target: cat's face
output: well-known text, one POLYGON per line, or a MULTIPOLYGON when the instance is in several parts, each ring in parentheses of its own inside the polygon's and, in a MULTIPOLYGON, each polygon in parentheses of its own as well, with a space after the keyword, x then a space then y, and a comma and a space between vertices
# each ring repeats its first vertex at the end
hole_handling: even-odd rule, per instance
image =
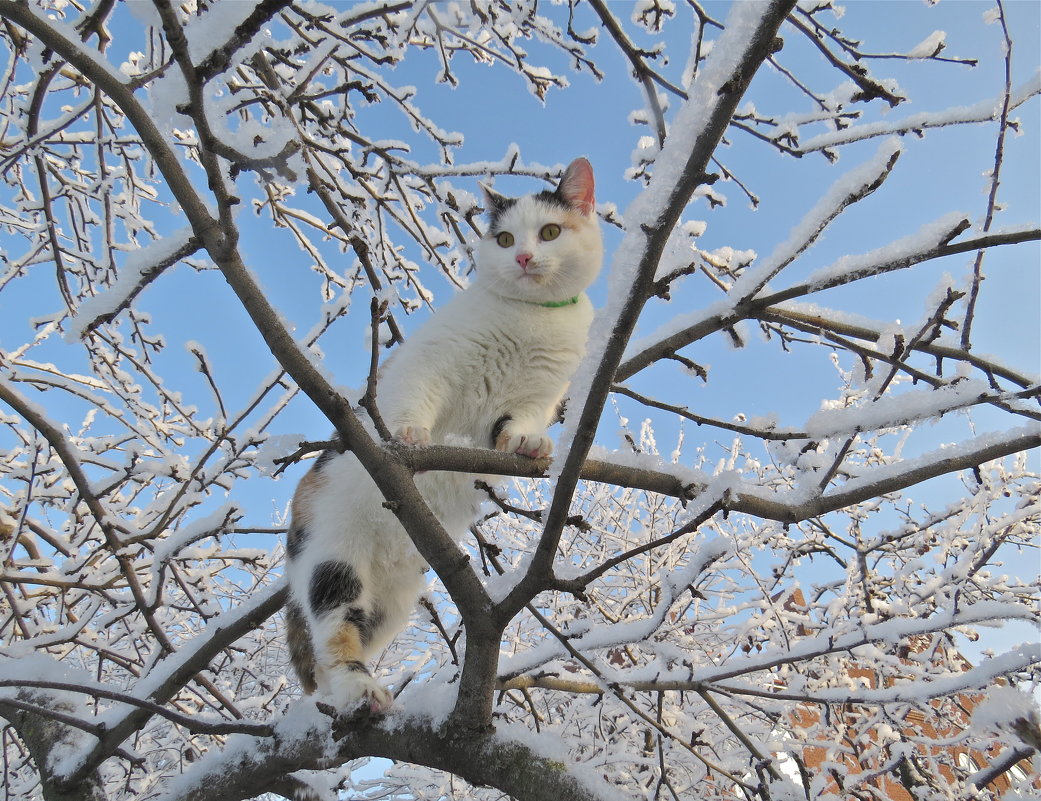
POLYGON ((555 191, 509 199, 483 186, 490 216, 489 229, 479 244, 477 281, 498 295, 538 303, 563 301, 578 295, 594 281, 599 271, 602 258, 602 245, 593 196, 593 173, 588 161, 580 157, 569 166, 555 191))

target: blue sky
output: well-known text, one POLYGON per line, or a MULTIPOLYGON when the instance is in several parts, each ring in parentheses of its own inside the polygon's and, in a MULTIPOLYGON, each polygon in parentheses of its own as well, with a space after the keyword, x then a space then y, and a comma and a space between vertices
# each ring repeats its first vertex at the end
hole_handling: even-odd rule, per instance
MULTIPOLYGON (((464 135, 455 161, 499 160, 514 143, 527 163, 563 165, 579 154, 591 158, 597 175, 597 201, 624 211, 640 187, 625 177, 637 138, 651 131, 628 120, 643 104, 642 91, 628 78, 628 66, 602 29, 600 43, 589 51, 609 78, 598 83, 588 71, 568 74, 569 90, 551 90, 542 102, 515 76, 460 55, 453 60, 460 88, 433 82, 439 64, 433 51, 414 51, 390 76, 394 84, 417 86, 416 104, 442 127, 464 135)), ((977 219, 983 214, 997 126, 990 124, 931 130, 924 138, 904 137, 904 155, 886 186, 838 220, 806 257, 774 283, 780 287, 845 254, 869 251, 947 212, 961 210, 977 219)), ((866 51, 906 51, 937 29, 947 32, 945 56, 981 58, 979 67, 925 62, 874 62, 877 76, 894 75, 911 100, 891 109, 880 101, 860 105, 865 120, 900 118, 997 97, 1002 89, 1001 28, 979 24, 991 2, 947 0, 933 6, 917 0, 854 0, 838 24, 862 37, 866 51)), ((817 154, 793 160, 734 131, 717 155, 762 201, 755 211, 735 183, 720 182, 713 188, 727 197, 726 207, 710 209, 704 199, 691 204, 683 218, 708 222, 698 245, 708 250, 726 246, 768 255, 835 179, 876 153, 880 139, 848 146, 834 165, 817 154)), ((735 351, 722 336, 696 345, 684 353, 711 370, 706 386, 683 381, 677 396, 675 367, 653 368, 663 398, 723 418, 777 411, 782 423, 797 425, 814 412, 817 399, 834 396, 837 376, 825 357, 779 358, 778 347, 750 331, 746 347, 735 351), (791 381, 793 368, 798 373, 799 393, 777 392, 791 381)), ((219 377, 225 377, 228 408, 242 404, 275 365, 219 275, 180 267, 166 274, 138 303, 171 342, 202 341, 219 377)), ((1022 369, 1037 369, 1041 356, 1036 310, 1041 290, 1037 244, 992 250, 984 264, 988 276, 976 326, 976 351, 999 354, 1022 369)), ((246 257, 285 315, 303 332, 318 318, 317 279, 292 238, 244 210, 240 218, 246 257)), ((946 271, 959 278, 968 274, 971 254, 826 293, 815 300, 884 320, 916 320, 922 315, 922 296, 946 271)), ((1007 140, 1007 162, 1019 166, 1002 174, 1000 226, 1037 220, 1040 111, 1036 99, 1019 110, 1024 134, 1007 140)), ((359 386, 365 374, 367 302, 323 341, 327 367, 343 386, 359 386)), ((52 281, 25 282, 0 294, 0 344, 7 349, 23 341, 28 329, 22 308, 37 316, 59 307, 52 281)), ((1014 40, 1014 86, 1031 76, 1040 62, 1041 6, 1029 0, 1005 3, 1014 40)), ((436 159, 436 149, 387 104, 357 109, 359 122, 371 137, 408 140, 416 160, 436 159)), ((812 76, 815 91, 830 92, 840 79, 790 26, 779 59, 787 69, 812 76)), ((806 111, 810 103, 769 67, 758 75, 746 99, 763 112, 806 111)), ((653 329, 664 316, 699 307, 716 298, 705 282, 689 282, 668 306, 651 303, 636 337, 653 329)), ((164 377, 189 390, 202 388, 194 357, 183 347, 169 347, 158 369, 164 377)), ((691 21, 683 10, 664 43, 671 60, 661 71, 678 84, 688 53, 691 21)), ((299 402, 274 431, 320 437, 329 426, 307 402, 299 402)), ((116 61, 143 45, 134 21, 121 21, 133 38, 117 38, 109 57, 116 61)), ((71 370, 77 361, 73 349, 50 343, 38 352, 71 370)), ((497 189, 515 194, 541 187, 530 178, 499 178, 497 189)), ((620 232, 604 225, 608 265, 620 232)), ((616 445, 610 414, 600 435, 606 446, 616 445)), ((289 489, 284 481, 259 491, 284 499, 289 489)), ((723 20, 727 4, 709 2, 706 10, 723 20)), ((590 292, 596 304, 604 303, 604 279, 590 292)), ((531 62, 540 64, 546 49, 531 44, 531 62)), ((623 16, 632 5, 615 0, 610 7, 623 16)), ((179 228, 176 217, 160 222, 160 231, 179 228)), ((454 181, 461 189, 477 192, 475 180, 454 181)), ((670 442, 674 426, 665 422, 660 442, 670 442)), ((435 277, 428 280, 434 291, 451 291, 435 277)), ((642 412, 624 400, 625 412, 637 419, 642 412)), ((543 4, 563 24, 565 10, 543 4)), ((0 246, 19 253, 18 242, 0 240, 0 246)), ((653 47, 657 38, 646 34, 637 44, 653 47)), ((575 21, 579 30, 594 26, 589 17, 575 21)))
MULTIPOLYGON (((569 75, 570 90, 550 91, 544 102, 487 66, 456 58, 460 89, 429 82, 438 65, 433 53, 416 53, 393 74, 399 84, 419 86, 416 102, 443 126, 465 135, 457 161, 499 160, 513 142, 528 163, 564 164, 577 155, 589 156, 597 173, 597 199, 625 211, 639 187, 624 178, 637 137, 651 132, 628 121, 632 111, 643 106, 643 94, 631 81, 616 80, 628 68, 604 34, 593 54, 612 79, 598 83, 587 73, 569 75)), ((774 284, 782 287, 845 254, 868 252, 954 210, 982 219, 997 127, 992 124, 932 130, 923 138, 904 137, 904 154, 884 188, 839 219, 805 258, 774 284)), ((851 2, 841 23, 863 38, 866 51, 883 52, 908 50, 937 29, 946 31, 947 56, 982 59, 976 68, 952 64, 882 62, 873 66, 879 76, 894 75, 911 100, 891 109, 879 100, 863 108, 865 120, 893 119, 998 97, 1004 84, 1000 28, 978 24, 991 3, 948 0, 935 6, 904 0, 897 2, 851 2)), ((650 394, 722 419, 776 412, 782 423, 797 426, 816 410, 820 399, 836 397, 839 377, 821 348, 783 359, 776 341, 766 343, 751 329, 744 348, 734 349, 722 335, 685 350, 687 356, 710 367, 709 383, 690 382, 672 364, 651 370, 650 394)), ((735 134, 718 155, 762 200, 755 211, 734 183, 718 183, 715 188, 727 197, 726 207, 711 209, 703 199, 689 207, 683 219, 708 222, 700 247, 752 249, 765 258, 836 179, 876 154, 880 138, 844 149, 837 164, 813 154, 797 161, 735 134)), ((986 258, 987 282, 976 325, 975 348, 1028 370, 1041 366, 1041 340, 1036 317, 1041 288, 1039 247, 1029 245, 992 251, 986 258)), ((947 271, 957 278, 968 275, 972 253, 825 293, 811 300, 884 320, 916 321, 927 313, 922 300, 947 271)), ((1007 206, 999 226, 1037 221, 1041 113, 1036 99, 1018 112, 1026 133, 1007 142, 1007 163, 1020 166, 1004 174, 1000 197, 1007 206)), ((1006 4, 1014 41, 1014 86, 1029 78, 1040 63, 1041 6, 1027 1, 1006 4)), ((807 109, 807 105, 774 70, 759 74, 747 99, 763 112, 807 109)), ((706 295, 706 283, 676 292, 670 304, 650 304, 636 336, 652 330, 668 315, 698 308, 717 297, 706 295)), ((780 62, 797 73, 823 67, 820 54, 788 28, 780 62)), ((687 425, 688 457, 704 442, 710 466, 731 445, 729 434, 687 425)), ((935 424, 909 451, 967 435, 967 420, 955 414, 935 424)), ((947 501, 961 487, 950 477, 908 493, 931 507, 947 501)), ((673 55, 665 73, 678 83, 689 39, 689 24, 680 26, 667 45, 673 55)), ((324 346, 344 384, 357 384, 365 371, 360 358, 351 372, 328 340, 324 346)), ((608 448, 619 447, 616 414, 609 408, 601 424, 599 442, 608 448)), ((387 138, 408 138, 423 153, 423 140, 411 135, 384 109, 373 109, 387 119, 387 138)), ((658 420, 658 444, 667 458, 678 430, 673 421, 658 420)), ((518 194, 533 189, 531 178, 499 178, 499 191, 518 194)), ((622 398, 617 406, 637 429, 647 410, 622 398)), ((606 270, 621 233, 605 225, 606 270)), ((839 82, 834 72, 821 71, 817 91, 828 92, 839 82)), ((605 302, 605 279, 590 292, 597 304, 605 302)), ((708 10, 722 19, 726 8, 709 3, 708 10)), ((986 430, 989 416, 985 410, 974 423, 986 430)), ((356 353, 364 359, 365 350, 355 334, 356 353)), ((1031 634, 1009 630, 1011 639, 1031 634)))
MULTIPOLYGON (((465 135, 458 161, 500 159, 508 143, 516 143, 528 163, 563 164, 579 153, 590 157, 597 172, 598 200, 624 210, 639 188, 624 178, 636 137, 650 131, 628 123, 629 114, 644 103, 642 93, 632 81, 595 81, 589 73, 571 74, 569 91, 550 91, 544 103, 506 79, 501 90, 492 69, 460 57, 454 61, 462 88, 430 84, 428 77, 438 66, 433 52, 417 53, 394 74, 402 84, 418 84, 417 103, 465 135)), ((905 137, 906 153, 886 187, 840 220, 780 286, 842 255, 871 250, 947 212, 961 210, 976 218, 984 213, 986 173, 993 164, 994 124, 932 131, 922 140, 905 137)), ((903 0, 899 2, 852 2, 840 24, 862 37, 867 51, 906 51, 938 28, 947 32, 947 56, 981 58, 979 67, 923 62, 875 62, 880 76, 896 75, 911 100, 892 110, 878 100, 864 108, 865 119, 894 119, 998 96, 1002 86, 1000 26, 980 26, 981 16, 992 4, 962 0, 935 5, 903 0)), ((836 178, 874 154, 881 140, 871 140, 845 149, 837 165, 817 155, 798 160, 780 156, 767 146, 751 146, 735 133, 733 146, 720 149, 721 160, 763 199, 755 211, 735 184, 719 183, 715 188, 727 196, 726 208, 710 210, 704 200, 691 206, 684 218, 709 222, 700 246, 754 249, 764 258, 836 178)), ((1039 294, 1036 246, 988 254, 986 265, 990 279, 977 326, 977 351, 1000 353, 1014 364, 1038 365, 1041 352, 1033 314, 1039 294), (1021 336, 1008 337, 1008 320, 1021 321, 1021 336)), ((716 343, 699 343, 688 355, 712 364, 712 382, 693 398, 701 410, 727 417, 739 410, 753 415, 779 406, 794 425, 814 410, 759 392, 763 385, 783 381, 790 361, 776 358, 776 346, 753 343, 739 352, 716 343)), ((972 261, 968 256, 824 294, 822 300, 881 319, 915 320, 922 314, 920 286, 937 281, 945 270, 959 277, 972 261)), ((1027 167, 1004 175, 1000 195, 1009 208, 999 218, 1001 224, 1027 222, 1038 218, 1038 150, 1035 136, 1025 135, 1008 141, 1008 161, 1027 167)), ((1014 85, 1030 77, 1038 64, 1039 13, 1037 3, 1015 2, 1006 5, 1016 43, 1014 85)), ((767 69, 759 74, 748 97, 762 111, 791 108, 805 110, 807 105, 774 70, 767 69)), ((795 72, 821 68, 824 59, 789 27, 780 61, 795 72)), ((673 59, 664 72, 678 82, 691 27, 682 20, 666 43, 673 59)), ((627 66, 604 33, 593 52, 607 73, 627 73, 627 66)), ((640 331, 652 330, 662 315, 674 313, 681 303, 696 309, 704 297, 689 293, 677 297, 669 307, 651 306, 640 331)), ((823 394, 835 385, 835 375, 817 361, 799 380, 818 380, 823 394)), ((499 179, 497 186, 504 192, 529 192, 531 179, 499 179)), ((1027 130, 1037 131, 1041 119, 1036 101, 1020 112, 1027 130)), ((821 72, 817 91, 829 91, 837 81, 834 72, 821 72)), ((621 236, 605 225, 609 263, 611 247, 621 236)), ((725 4, 708 4, 709 12, 724 17, 725 4)), ((603 302, 603 281, 593 299, 603 302)))
MULTIPOLYGON (((561 166, 580 154, 591 158, 597 175, 597 201, 624 210, 640 188, 625 176, 637 138, 651 131, 628 120, 643 104, 642 91, 627 76, 628 66, 602 29, 600 43, 589 51, 609 78, 598 83, 588 71, 568 74, 569 90, 551 90, 543 103, 514 76, 461 55, 453 60, 460 88, 432 81, 439 65, 433 51, 415 51, 390 76, 398 86, 416 85, 415 103, 444 128, 463 134, 456 162, 499 160, 514 143, 526 162, 561 166)), ((837 221, 810 253, 774 284, 782 286, 844 254, 866 252, 955 209, 979 219, 984 210, 997 126, 987 124, 932 130, 923 138, 904 137, 905 153, 885 187, 837 221)), ((862 37, 866 51, 885 52, 910 48, 937 29, 947 32, 945 56, 981 58, 979 67, 925 62, 875 62, 871 68, 880 76, 894 75, 911 100, 891 110, 881 101, 860 105, 866 120, 903 117, 997 97, 1003 87, 1000 26, 979 24, 992 3, 975 0, 945 0, 933 6, 917 0, 856 0, 847 4, 840 25, 862 37)), ((727 197, 726 207, 710 209, 704 199, 691 204, 683 218, 708 222, 700 247, 750 249, 765 257, 841 174, 872 156, 879 139, 846 147, 836 165, 815 154, 796 161, 733 131, 718 155, 763 201, 754 211, 736 184, 720 182, 713 188, 727 197)), ((203 388, 194 357, 178 343, 200 340, 226 386, 228 408, 240 406, 275 365, 217 272, 197 273, 182 266, 164 276, 138 303, 172 344, 157 368, 162 376, 190 391, 203 388)), ((681 395, 670 395, 678 377, 672 366, 652 370, 663 398, 723 418, 777 411, 782 423, 797 425, 813 412, 820 397, 833 397, 838 378, 826 358, 781 359, 777 347, 750 331, 745 348, 733 350, 722 336, 690 347, 685 355, 711 368, 708 385, 682 381, 681 395), (791 381, 793 368, 798 373, 799 393, 777 392, 791 381)), ((1041 364, 1037 309, 1041 288, 1039 248, 1036 244, 991 250, 984 265, 988 276, 976 326, 976 351, 998 354, 1027 371, 1041 364)), ((240 218, 246 257, 281 309, 302 333, 318 318, 317 279, 292 238, 243 210, 240 218)), ((959 278, 967 275, 972 256, 965 255, 823 294, 818 300, 884 320, 916 320, 923 314, 922 295, 946 271, 959 278)), ((1007 140, 1007 163, 1018 165, 1002 174, 1000 226, 1037 220, 1041 112, 1036 98, 1018 111, 1024 134, 1007 140)), ((28 319, 60 308, 50 276, 38 280, 21 282, 0 294, 0 344, 7 350, 24 341, 28 319)), ((359 386, 365 374, 367 302, 323 340, 327 367, 344 386, 359 386)), ((1014 86, 1031 76, 1041 61, 1041 5, 1029 0, 1005 3, 1014 40, 1014 86)), ((358 109, 359 122, 372 137, 408 140, 416 160, 436 158, 436 149, 386 104, 358 109)), ((816 50, 789 26, 779 60, 798 74, 816 70, 814 90, 827 93, 840 82, 816 50)), ((763 112, 806 110, 810 104, 769 67, 760 73, 746 99, 763 112)), ((651 303, 636 337, 653 329, 664 316, 699 307, 716 298, 705 283, 689 282, 668 306, 651 303)), ((691 21, 683 10, 664 43, 671 59, 662 72, 677 84, 688 54, 691 21)), ((301 402, 273 430, 319 437, 329 427, 309 403, 301 402)), ((124 18, 109 56, 116 62, 143 45, 136 22, 124 18)), ((36 359, 50 358, 67 370, 77 369, 76 350, 54 341, 37 350, 36 359)), ((499 191, 521 193, 540 186, 528 178, 499 178, 499 191)), ((256 490, 284 500, 288 482, 256 490)), ((605 224, 608 259, 621 234, 605 224)), ((616 444, 610 415, 601 434, 605 446, 616 444)), ((709 2, 706 10, 723 20, 727 4, 709 2)), ((17 256, 22 244, 5 236, 0 245, 17 256)), ((181 226, 175 216, 158 223, 164 233, 181 226)), ((596 304, 604 303, 604 279, 591 292, 596 304)), ((540 64, 546 49, 531 44, 531 61, 540 64)), ((616 0, 610 8, 623 16, 632 5, 616 0)), ((564 21, 565 10, 544 4, 542 9, 564 21)), ((461 189, 477 192, 475 180, 456 180, 461 189)), ((674 426, 665 422, 661 442, 670 442, 674 426)), ((450 291, 436 276, 429 281, 434 291, 450 291)), ((625 411, 636 419, 642 412, 623 400, 625 411)), ((594 25, 589 17, 575 21, 580 30, 594 25)), ((638 44, 652 47, 657 39, 647 34, 638 44)), ((68 407, 70 424, 80 414, 68 407)))
MULTIPOLYGON (((640 188, 625 177, 637 139, 652 132, 629 121, 632 112, 643 107, 643 96, 617 49, 601 29, 600 43, 589 51, 609 78, 598 83, 588 71, 568 74, 569 90, 551 89, 544 102, 528 91, 518 77, 460 55, 453 62, 460 88, 432 81, 440 65, 433 51, 414 51, 390 76, 395 85, 417 87, 415 103, 442 127, 464 135, 456 162, 498 160, 515 144, 526 162, 562 166, 579 154, 590 158, 596 171, 598 201, 624 211, 640 188)), ((986 206, 987 172, 992 166, 996 124, 930 130, 923 138, 904 137, 904 155, 885 187, 838 220, 815 247, 774 284, 781 287, 842 255, 869 251, 955 209, 980 219, 986 206)), ((991 2, 948 0, 932 5, 916 0, 852 0, 838 24, 862 38, 866 51, 906 51, 936 30, 946 31, 946 56, 980 58, 978 67, 922 61, 873 63, 877 76, 894 76, 911 100, 891 109, 880 101, 860 105, 865 120, 890 120, 998 97, 1003 85, 1000 27, 980 23, 991 2)), ((723 335, 694 345, 684 354, 711 369, 708 384, 680 380, 674 365, 652 369, 643 390, 719 418, 776 412, 783 424, 798 425, 814 412, 821 398, 835 397, 839 377, 821 349, 807 348, 805 356, 781 358, 778 346, 749 330, 745 348, 733 349, 723 335)), ((223 385, 228 409, 240 407, 275 365, 218 272, 197 273, 182 266, 163 276, 138 302, 171 344, 156 367, 162 377, 192 393, 207 416, 205 380, 182 342, 202 342, 223 385)), ((698 245, 708 250, 726 246, 767 256, 837 178, 875 154, 880 139, 845 147, 837 164, 812 154, 797 161, 733 131, 717 156, 762 199, 754 211, 737 185, 721 181, 713 188, 727 197, 725 207, 711 209, 703 199, 689 206, 683 219, 708 222, 698 245)), ((991 250, 985 262, 987 276, 975 331, 976 352, 996 353, 1020 369, 1036 370, 1041 360, 1037 315, 1041 286, 1037 244, 991 250)), ((255 219, 244 205, 240 218, 245 256, 282 311, 302 334, 318 320, 317 277, 308 269, 308 259, 284 231, 273 230, 264 214, 255 219)), ((923 313, 922 299, 945 271, 963 279, 971 266, 971 253, 826 293, 815 300, 883 320, 917 320, 923 313)), ((1041 112, 1036 98, 1018 111, 1024 134, 1007 140, 1007 163, 1018 166, 1003 173, 998 226, 1037 221, 1041 112)), ((60 308, 51 278, 42 272, 37 281, 23 281, 0 294, 0 345, 8 350, 25 340, 29 319, 60 308)), ((367 366, 367 301, 360 293, 351 319, 339 322, 323 343, 327 367, 343 386, 360 386, 367 366)), ((1013 0, 1004 4, 1015 43, 1013 86, 1029 78, 1041 63, 1041 3, 1013 0)), ((387 104, 357 108, 359 123, 371 137, 408 140, 417 161, 436 159, 436 149, 387 104)), ((815 91, 829 92, 841 81, 803 37, 788 26, 779 62, 796 73, 810 75, 815 91)), ((759 73, 746 99, 764 113, 808 110, 810 103, 769 67, 759 73)), ((705 282, 690 281, 677 291, 669 305, 651 303, 636 337, 651 330, 667 315, 698 308, 717 298, 705 282)), ((262 525, 286 503, 295 475, 286 480, 248 482, 251 523, 262 525)), ((662 72, 678 84, 689 52, 691 21, 683 8, 664 42, 671 59, 662 72)), ((272 431, 321 438, 330 427, 307 401, 300 400, 272 431)), ((144 46, 135 20, 121 18, 110 57, 115 61, 144 46)), ((33 352, 38 360, 52 359, 65 370, 83 369, 75 348, 54 341, 33 352)), ((49 393, 52 413, 77 427, 83 410, 49 393)), ((697 430, 691 437, 719 454, 731 441, 726 433, 697 430)), ((498 178, 496 188, 513 195, 542 187, 534 179, 498 178)), ((607 412, 599 439, 606 447, 617 447, 614 413, 607 412)), ((662 421, 658 439, 665 454, 671 449, 677 427, 662 421)), ((944 420, 935 436, 964 435, 964 420, 944 420)), ((607 267, 621 233, 606 224, 607 267)), ((635 423, 645 412, 624 399, 619 406, 635 423)), ((158 224, 165 233, 182 226, 175 214, 158 224)), ((726 3, 708 2, 705 9, 724 20, 726 3)), ((5 236, 0 245, 16 256, 23 245, 5 236)), ((597 305, 604 303, 605 279, 590 292, 597 305)), ((566 9, 543 4, 541 9, 565 22, 566 9)), ((530 61, 541 64, 546 50, 533 42, 530 61)), ((432 277, 428 284, 444 298, 448 283, 432 277)), ((633 5, 615 0, 610 9, 625 16, 633 5)), ((476 180, 459 179, 458 187, 476 193, 476 180)), ((575 22, 580 31, 595 24, 588 16, 575 22)), ((658 39, 646 34, 636 43, 652 47, 658 39)), ((672 97, 669 117, 680 102, 672 97)))

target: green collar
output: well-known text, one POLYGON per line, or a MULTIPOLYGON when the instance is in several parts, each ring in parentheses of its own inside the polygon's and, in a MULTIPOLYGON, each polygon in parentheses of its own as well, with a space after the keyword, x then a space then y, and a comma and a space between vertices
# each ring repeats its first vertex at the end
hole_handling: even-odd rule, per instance
POLYGON ((536 305, 548 308, 558 308, 576 304, 578 304, 579 296, 577 296, 561 301, 537 302, 531 302, 536 305))

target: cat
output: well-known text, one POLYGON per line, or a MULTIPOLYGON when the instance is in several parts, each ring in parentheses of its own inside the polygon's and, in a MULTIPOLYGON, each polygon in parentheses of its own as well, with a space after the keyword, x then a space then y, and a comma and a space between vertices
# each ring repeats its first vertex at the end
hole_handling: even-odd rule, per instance
MULTIPOLYGON (((537 458, 551 455, 553 444, 546 433, 584 349, 593 309, 584 291, 596 278, 602 261, 602 244, 595 210, 593 170, 587 160, 579 157, 569 165, 555 189, 517 198, 506 197, 481 184, 488 212, 488 229, 476 247, 476 280, 436 313, 389 358, 379 378, 377 405, 390 433, 405 444, 468 444, 537 458)), ((287 570, 290 592, 286 619, 290 658, 305 694, 320 693, 343 711, 364 703, 373 714, 388 710, 393 697, 370 675, 365 661, 382 651, 405 626, 425 585, 425 563, 354 455, 333 450, 322 453, 295 491, 287 540, 287 570)), ((416 476, 416 486, 453 539, 459 540, 475 520, 480 499, 471 474, 429 471, 416 476)))

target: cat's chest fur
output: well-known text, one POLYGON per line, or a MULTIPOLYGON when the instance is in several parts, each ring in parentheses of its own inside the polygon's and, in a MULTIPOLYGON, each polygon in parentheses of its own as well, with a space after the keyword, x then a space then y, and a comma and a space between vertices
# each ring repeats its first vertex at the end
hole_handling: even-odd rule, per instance
POLYGON ((379 404, 390 424, 399 424, 406 409, 426 399, 438 412, 429 422, 434 443, 469 444, 488 448, 494 423, 529 398, 546 409, 562 396, 566 381, 580 360, 593 310, 584 294, 565 307, 545 307, 525 301, 501 298, 476 285, 455 298, 391 359, 380 385, 379 404))

